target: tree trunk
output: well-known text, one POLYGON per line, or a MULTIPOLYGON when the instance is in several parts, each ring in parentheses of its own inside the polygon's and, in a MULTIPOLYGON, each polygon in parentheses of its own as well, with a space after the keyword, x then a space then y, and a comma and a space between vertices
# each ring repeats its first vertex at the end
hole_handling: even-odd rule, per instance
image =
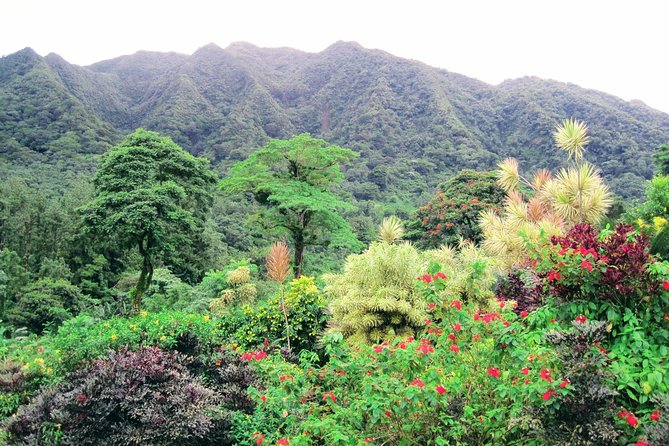
POLYGON ((142 297, 145 292, 149 287, 152 280, 153 272, 153 267, 149 252, 149 245, 148 240, 145 248, 143 239, 139 245, 139 251, 143 258, 142 268, 134 293, 132 300, 133 314, 138 314, 140 310, 142 297))
POLYGON ((294 268, 295 277, 298 278, 302 276, 302 270, 304 255, 305 246, 304 239, 304 235, 302 231, 294 235, 294 245, 295 253, 294 257, 295 269, 294 268))

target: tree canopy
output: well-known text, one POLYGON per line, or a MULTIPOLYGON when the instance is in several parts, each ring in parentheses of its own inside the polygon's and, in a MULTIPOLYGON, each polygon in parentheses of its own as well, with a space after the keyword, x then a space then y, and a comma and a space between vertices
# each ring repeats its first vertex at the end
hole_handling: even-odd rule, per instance
POLYGON ((206 217, 212 202, 212 192, 217 178, 209 168, 209 160, 193 157, 168 138, 144 129, 138 129, 102 157, 99 167, 94 177, 95 197, 84 209, 85 224, 89 231, 122 249, 138 249, 142 259, 142 269, 133 297, 133 309, 138 312, 143 292, 150 286, 155 262, 161 262, 181 271, 187 269, 183 255, 200 244, 206 217))
POLYGON ((336 211, 351 209, 351 205, 337 197, 331 190, 345 178, 340 167, 359 155, 352 150, 329 144, 324 140, 312 138, 309 134, 304 133, 287 140, 274 139, 231 169, 230 176, 222 181, 221 186, 227 193, 252 192, 255 200, 265 208, 263 222, 285 230, 293 241, 295 275, 300 276, 302 272, 305 248, 310 245, 331 245, 357 248, 359 243, 350 226, 336 211))

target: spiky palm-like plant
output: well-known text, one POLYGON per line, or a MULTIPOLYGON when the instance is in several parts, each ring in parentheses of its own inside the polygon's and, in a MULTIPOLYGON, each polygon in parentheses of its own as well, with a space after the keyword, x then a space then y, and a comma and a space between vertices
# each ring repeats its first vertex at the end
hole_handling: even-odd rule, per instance
POLYGON ((498 165, 498 182, 507 192, 508 198, 501 216, 490 212, 481 214, 479 223, 484 235, 483 246, 490 252, 502 258, 509 267, 523 260, 526 251, 525 247, 528 242, 537 242, 543 236, 562 235, 568 226, 581 222, 598 223, 612 203, 611 195, 596 168, 582 159, 585 148, 590 139, 587 133, 587 127, 583 122, 568 119, 555 129, 554 136, 555 142, 559 148, 566 151, 572 163, 567 169, 561 169, 554 178, 546 169, 539 170, 530 181, 520 175, 518 161, 510 157, 498 165), (532 193, 529 199, 525 198, 519 188, 521 184, 532 193))
POLYGON ((568 224, 585 223, 596 224, 601 220, 612 203, 612 197, 607 186, 603 182, 598 170, 592 164, 582 160, 579 164, 560 170, 556 177, 547 183, 543 190, 546 197, 557 214, 563 217, 568 224))
POLYGON ((404 235, 405 231, 403 225, 401 221, 398 217, 394 216, 390 216, 383 219, 382 223, 379 225, 378 234, 378 240, 387 243, 392 244, 402 239, 404 235))
POLYGON ((561 125, 557 126, 553 134, 554 139, 557 147, 567 152, 570 160, 579 161, 583 156, 585 150, 585 146, 589 143, 590 138, 587 134, 588 130, 587 126, 584 122, 572 119, 565 119, 561 125))
POLYGON ((416 278, 424 273, 427 267, 427 263, 413 246, 407 243, 390 244, 385 242, 375 242, 362 254, 349 256, 346 260, 343 274, 324 276, 327 284, 325 290, 332 298, 330 305, 332 316, 330 330, 340 332, 353 344, 389 341, 396 337, 414 335, 415 331, 424 326, 424 322, 427 317, 426 304, 415 288, 416 278))
POLYGON ((291 350, 290 337, 290 326, 285 301, 283 285, 288 275, 290 268, 290 251, 287 245, 283 242, 275 242, 271 247, 266 259, 266 267, 268 276, 279 285, 280 295, 280 302, 284 318, 286 329, 286 335, 288 350, 291 350))

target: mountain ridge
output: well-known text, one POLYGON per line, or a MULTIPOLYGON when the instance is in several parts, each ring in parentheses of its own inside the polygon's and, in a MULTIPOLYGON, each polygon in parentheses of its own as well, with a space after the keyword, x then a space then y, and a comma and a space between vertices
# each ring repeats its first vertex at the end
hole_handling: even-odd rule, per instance
POLYGON ((0 176, 6 177, 16 163, 47 165, 71 153, 96 156, 135 128, 144 127, 165 133, 190 152, 206 156, 225 169, 271 138, 286 138, 305 131, 361 152, 361 162, 348 168, 349 191, 360 199, 398 198, 403 204, 415 204, 449 175, 462 168, 491 168, 505 156, 517 156, 525 169, 563 166, 563 157, 553 147, 551 133, 556 123, 569 116, 588 122, 593 140, 586 155, 600 167, 615 191, 625 197, 639 197, 643 192, 643 183, 653 172, 652 154, 656 146, 669 141, 669 116, 638 101, 625 101, 612 95, 567 83, 530 76, 504 81, 495 85, 378 50, 369 50, 354 42, 337 41, 317 54, 288 48, 262 48, 247 42, 235 42, 223 48, 211 42, 189 55, 172 52, 141 51, 85 66, 72 65, 55 53, 42 57, 29 47, 0 59, 0 103, 7 111, 0 113, 0 165, 0 176))

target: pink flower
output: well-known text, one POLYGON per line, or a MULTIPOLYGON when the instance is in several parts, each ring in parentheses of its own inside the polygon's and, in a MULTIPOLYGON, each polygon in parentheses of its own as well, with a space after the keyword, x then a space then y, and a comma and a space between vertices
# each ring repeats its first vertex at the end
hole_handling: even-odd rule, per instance
POLYGON ((561 388, 565 388, 571 383, 568 380, 564 380, 560 383, 559 387, 561 388))
POLYGON ((651 413, 650 418, 653 421, 659 422, 660 418, 660 411, 658 410, 656 410, 651 413))
POLYGON ((456 323, 453 325, 453 329, 457 332, 461 331, 461 327, 462 328, 460 323, 456 323))
POLYGON ((455 307, 457 310, 461 310, 461 302, 458 300, 453 300, 450 305, 451 307, 455 307))
POLYGON ((669 291, 669 281, 664 280, 662 285, 665 291, 669 291))
POLYGON ((633 414, 629 413, 626 418, 626 422, 627 422, 629 426, 634 428, 638 426, 638 420, 633 414))
POLYGON ((650 444, 644 441, 640 440, 633 445, 636 446, 651 446, 650 444))
POLYGON ((280 438, 276 443, 276 444, 281 446, 285 446, 289 445, 289 440, 285 438, 280 438))
POLYGON ((587 269, 590 273, 593 269, 593 267, 589 260, 583 260, 581 263, 581 268, 587 269))
POLYGON ((437 385, 435 388, 435 391, 440 395, 444 394, 446 392, 446 388, 441 385, 437 385))
POLYGON ((522 310, 524 311, 521 311, 520 316, 524 318, 528 316, 528 312, 526 310, 522 310))
POLYGON ((529 368, 525 367, 521 369, 521 372, 522 374, 527 376, 529 373, 529 368))
POLYGON ((434 302, 430 302, 428 306, 429 310, 433 310, 435 308, 436 304, 434 302))
POLYGON ((457 344, 453 344, 450 346, 450 350, 455 353, 459 353, 460 351, 460 349, 458 345, 457 344))
POLYGON ((587 319, 585 315, 580 315, 575 318, 575 322, 583 324, 585 324, 587 319))
POLYGON ((410 383, 410 386, 416 386, 422 389, 424 386, 424 385, 423 381, 419 378, 418 378, 414 380, 410 383))
POLYGON ((495 368, 489 368, 487 371, 487 373, 491 376, 496 378, 500 378, 500 373, 499 369, 495 368))

